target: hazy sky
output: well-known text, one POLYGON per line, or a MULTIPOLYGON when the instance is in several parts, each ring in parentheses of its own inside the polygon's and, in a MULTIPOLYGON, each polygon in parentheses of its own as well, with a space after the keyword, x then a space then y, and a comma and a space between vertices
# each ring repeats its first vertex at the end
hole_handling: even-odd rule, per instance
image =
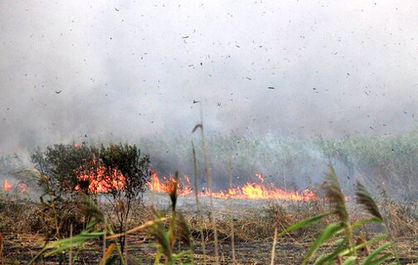
POLYGON ((128 140, 155 134, 188 134, 199 118, 199 104, 193 104, 193 100, 200 100, 203 104, 207 127, 215 131, 248 134, 270 133, 279 136, 311 137, 319 135, 337 137, 349 134, 382 135, 408 131, 416 127, 418 101, 418 2, 414 0, 396 1, 245 1, 212 0, 206 1, 87 1, 83 0, 61 1, 0 0, 0 148, 4 151, 28 146, 81 139, 86 133, 89 137, 104 139, 112 138, 128 140))

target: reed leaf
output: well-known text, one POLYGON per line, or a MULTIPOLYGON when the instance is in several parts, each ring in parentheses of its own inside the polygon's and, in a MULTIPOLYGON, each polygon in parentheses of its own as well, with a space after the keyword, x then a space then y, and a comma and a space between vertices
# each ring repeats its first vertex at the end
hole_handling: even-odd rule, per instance
POLYGON ((359 220, 352 224, 352 228, 354 229, 355 228, 360 227, 368 223, 377 223, 382 224, 383 222, 382 220, 376 217, 374 217, 367 219, 363 219, 359 220))
POLYGON ((338 232, 344 229, 344 225, 341 223, 332 223, 327 226, 317 238, 311 246, 303 261, 302 260, 302 264, 306 264, 323 243, 331 238, 338 232))
MULTIPOLYGON (((385 239, 386 237, 387 236, 383 234, 379 234, 368 241, 354 246, 354 250, 358 250, 364 247, 366 246, 364 245, 371 245, 375 244, 381 240, 385 239)), ((346 248, 338 255, 343 256, 351 255, 351 254, 353 251, 353 249, 347 248, 346 248)))
POLYGON ((169 236, 169 232, 165 231, 165 228, 163 224, 159 222, 160 223, 155 223, 150 229, 151 234, 154 236, 158 244, 158 248, 161 253, 165 255, 168 261, 172 261, 172 250, 170 245, 169 236))
POLYGON ((323 214, 308 218, 307 218, 295 223, 292 225, 288 227, 279 234, 278 233, 278 237, 279 237, 292 231, 295 230, 302 228, 306 226, 314 223, 318 221, 319 221, 325 217, 329 216, 329 215, 333 214, 333 212, 329 212, 324 214, 323 214))
POLYGON ((345 242, 343 239, 339 239, 337 245, 336 249, 331 253, 329 254, 323 254, 318 257, 314 263, 314 265, 327 264, 325 263, 330 262, 334 260, 340 253, 346 249, 345 242))
POLYGON ((384 262, 392 256, 392 254, 391 253, 387 253, 385 254, 379 258, 375 259, 372 264, 374 265, 378 265, 384 262))
POLYGON ((44 248, 47 249, 53 249, 53 250, 46 252, 45 255, 46 257, 51 255, 69 250, 71 248, 78 248, 84 244, 86 242, 90 240, 98 238, 103 236, 103 232, 96 232, 90 233, 86 232, 82 232, 81 234, 71 237, 73 238, 68 238, 52 242, 51 242, 44 248))
POLYGON ((373 261, 375 257, 381 253, 381 252, 385 250, 389 247, 390 247, 391 243, 389 242, 387 242, 383 244, 382 245, 372 252, 367 257, 362 264, 365 265, 369 265, 376 264, 373 261))
POLYGON ((103 212, 93 200, 88 196, 84 194, 83 195, 83 201, 81 205, 81 210, 84 214, 85 216, 89 216, 95 218, 98 223, 101 223, 105 221, 105 217, 103 212))
POLYGON ((357 257, 355 256, 351 256, 349 257, 344 261, 343 265, 352 265, 356 263, 357 257))
POLYGON ((189 249, 192 249, 193 246, 191 232, 187 223, 186 219, 185 219, 183 214, 179 213, 177 215, 177 220, 178 236, 181 240, 185 242, 185 243, 189 249))

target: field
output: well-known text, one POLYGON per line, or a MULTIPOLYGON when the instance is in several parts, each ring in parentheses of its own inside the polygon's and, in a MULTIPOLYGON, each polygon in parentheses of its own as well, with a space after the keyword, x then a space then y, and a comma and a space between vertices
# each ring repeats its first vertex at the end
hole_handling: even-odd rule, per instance
POLYGON ((32 167, 26 167, 18 157, 5 157, 2 161, 2 172, 7 170, 9 178, 4 180, 0 197, 1 258, 3 264, 162 264, 314 264, 353 264, 418 264, 418 205, 416 199, 417 135, 411 134, 395 138, 375 139, 349 139, 326 141, 319 139, 310 141, 237 138, 210 137, 202 148, 188 148, 182 139, 173 139, 163 144, 159 141, 157 150, 153 141, 140 143, 151 157, 141 155, 135 147, 127 145, 105 145, 100 147, 84 144, 55 145, 32 155, 32 167), (157 175, 155 170, 173 172, 176 163, 184 174, 162 177, 157 175), (175 145, 177 154, 184 152, 184 156, 164 152, 166 146, 175 145), (243 172, 263 172, 244 176, 243 172), (320 259, 334 254, 327 262, 320 259), (273 178, 274 171, 281 177, 273 178))
MULTIPOLYGON (((292 202, 262 201, 258 200, 249 202, 241 200, 233 201, 218 199, 215 203, 217 226, 219 235, 220 253, 221 264, 232 264, 231 237, 230 226, 234 225, 236 264, 270 264, 271 252, 274 230, 272 223, 280 216, 280 226, 283 228, 295 220, 305 217, 309 214, 312 214, 327 206, 318 202, 292 202)), ((37 231, 36 225, 39 225, 35 219, 40 206, 23 202, 7 202, 10 208, 6 210, 9 220, 3 219, 3 254, 4 264, 25 264, 40 252, 45 243, 46 237, 37 231), (4 221, 11 222, 5 225, 4 221)), ((301 262, 303 254, 312 242, 317 234, 318 227, 312 227, 279 239, 275 248, 276 253, 275 264, 297 264, 301 262)), ((418 231, 417 220, 410 217, 402 216, 401 210, 392 205, 393 214, 398 214, 396 221, 399 228, 396 232, 397 241, 401 264, 416 264, 418 260, 418 231)), ((184 197, 179 200, 179 208, 184 212, 192 226, 194 238, 194 254, 196 263, 203 263, 202 249, 199 236, 199 226, 205 229, 207 255, 206 260, 210 264, 214 263, 213 236, 210 230, 210 223, 208 218, 199 224, 196 218, 196 213, 192 210, 195 206, 191 197, 184 197)), ((128 236, 128 252, 134 264, 150 264, 155 257, 156 251, 152 237, 146 232, 142 231, 137 234, 128 236)), ((79 264, 97 264, 102 256, 102 240, 95 240, 85 245, 78 258, 72 262, 79 264)), ((147 206, 139 206, 132 217, 131 226, 135 227, 139 223, 152 217, 150 201, 146 201, 147 206)), ((168 204, 168 198, 161 194, 157 194, 157 204, 161 207, 168 204)), ((41 264, 57 264, 59 260, 55 257, 43 258, 41 264)), ((209 211, 207 206, 203 215, 207 216, 209 211)), ((376 232, 371 229, 369 236, 376 232)), ((68 252, 65 257, 66 263, 68 259, 68 252)), ((208 203, 203 201, 203 205, 208 203)))

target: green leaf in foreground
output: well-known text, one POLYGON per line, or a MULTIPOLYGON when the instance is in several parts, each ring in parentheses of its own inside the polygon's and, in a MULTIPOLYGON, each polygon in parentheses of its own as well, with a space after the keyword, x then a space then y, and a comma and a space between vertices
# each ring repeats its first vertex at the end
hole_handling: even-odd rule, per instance
POLYGON ((338 232, 344 229, 344 225, 341 223, 331 223, 325 228, 315 241, 310 248, 303 261, 302 264, 306 264, 310 258, 318 249, 324 242, 331 238, 338 232))
MULTIPOLYGON (((352 254, 352 249, 347 248, 343 243, 345 242, 342 240, 335 250, 335 251, 328 255, 324 254, 319 257, 318 258, 315 262, 314 265, 326 264, 329 262, 333 261, 337 256, 344 257, 344 256, 352 254)), ((355 250, 358 250, 364 247, 366 244, 371 245, 375 244, 379 241, 387 237, 385 236, 387 235, 377 235, 365 243, 363 243, 359 244, 354 247, 355 250)))
POLYGON ((103 236, 104 232, 93 232, 91 233, 82 233, 78 235, 71 238, 67 238, 49 243, 45 248, 46 249, 51 249, 50 251, 45 254, 45 256, 50 256, 54 254, 68 250, 71 248, 77 248, 84 244, 86 242, 92 239, 98 238, 103 236))
POLYGON ((379 258, 375 259, 372 263, 374 265, 378 265, 382 263, 392 256, 392 254, 391 253, 387 253, 385 254, 379 258))
POLYGON ((383 222, 382 220, 376 217, 370 217, 372 218, 364 219, 357 221, 353 224, 352 223, 352 228, 354 229, 358 227, 362 226, 368 223, 377 223, 382 224, 383 222))
POLYGON ((309 218, 301 220, 302 221, 297 222, 292 225, 288 227, 279 234, 278 233, 278 237, 279 237, 290 232, 294 230, 296 230, 319 221, 325 217, 330 215, 334 213, 335 212, 329 212, 327 213, 309 218))
POLYGON ((390 242, 386 242, 378 248, 368 255, 363 264, 364 265, 370 265, 375 264, 373 260, 378 255, 384 250, 388 248, 391 244, 390 242))
POLYGON ((351 265, 355 264, 355 263, 357 259, 357 257, 355 256, 351 256, 349 257, 344 261, 343 265, 351 265))

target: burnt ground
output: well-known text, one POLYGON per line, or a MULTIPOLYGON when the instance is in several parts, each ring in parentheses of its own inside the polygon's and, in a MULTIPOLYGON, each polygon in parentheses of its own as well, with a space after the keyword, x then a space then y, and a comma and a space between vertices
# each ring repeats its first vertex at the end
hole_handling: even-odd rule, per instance
MULTIPOLYGON (((25 264, 38 254, 45 242, 43 236, 32 234, 4 234, 4 264, 25 264)), ((239 264, 270 264, 271 242, 263 241, 244 241, 240 240, 236 242, 237 260, 239 264)), ((299 264, 303 255, 310 244, 309 242, 300 242, 290 238, 277 241, 275 264, 299 264)), ((131 235, 128 242, 129 256, 133 264, 152 264, 153 258, 155 254, 155 248, 151 239, 145 235, 131 235)), ((418 238, 401 238, 397 241, 402 264, 418 264, 418 238)), ((87 244, 80 253, 79 258, 75 263, 78 264, 97 264, 101 255, 101 242, 98 241, 87 244)), ((230 240, 227 238, 220 241, 220 258, 222 264, 232 264, 230 240)), ((195 245, 195 262, 202 265, 204 258, 200 246, 195 245)), ((205 257, 209 264, 213 263, 214 259, 213 252, 213 246, 208 243, 207 250, 210 253, 205 257)), ((37 264, 59 264, 58 258, 45 258, 40 260, 37 264)))

